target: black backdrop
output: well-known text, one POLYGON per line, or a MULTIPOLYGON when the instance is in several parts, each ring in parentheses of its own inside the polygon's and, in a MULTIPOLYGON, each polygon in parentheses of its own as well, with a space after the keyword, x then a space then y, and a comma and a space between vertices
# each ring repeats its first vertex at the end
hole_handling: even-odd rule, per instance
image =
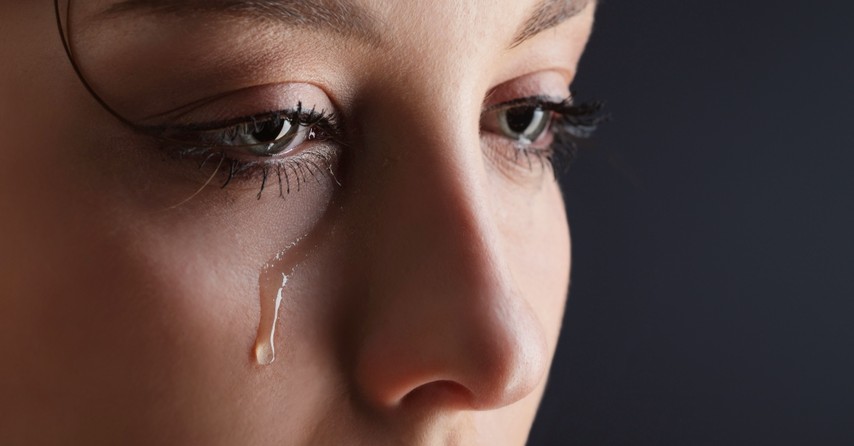
POLYGON ((596 29, 575 86, 580 98, 606 98, 613 119, 582 152, 564 181, 573 236, 572 291, 547 395, 529 443, 535 445, 854 445, 854 111, 854 3, 837 0, 821 2, 785 1, 607 0, 600 5, 596 29))

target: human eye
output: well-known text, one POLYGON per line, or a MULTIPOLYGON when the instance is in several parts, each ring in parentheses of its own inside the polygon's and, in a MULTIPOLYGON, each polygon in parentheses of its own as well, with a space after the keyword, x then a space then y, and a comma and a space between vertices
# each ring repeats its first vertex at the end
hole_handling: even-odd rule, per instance
POLYGON ((266 188, 272 185, 277 187, 279 195, 283 197, 294 189, 299 190, 304 182, 322 175, 334 175, 333 168, 338 159, 342 133, 336 114, 329 109, 330 105, 306 107, 300 100, 294 106, 281 110, 248 115, 224 120, 192 122, 144 127, 139 128, 145 133, 153 136, 168 153, 180 159, 197 160, 200 169, 212 170, 207 178, 210 183, 218 176, 222 178, 219 187, 224 188, 235 184, 255 181, 259 199, 266 188))
POLYGON ((596 102, 576 104, 572 98, 558 98, 542 95, 536 95, 511 100, 487 107, 481 115, 481 130, 490 136, 500 138, 500 142, 490 144, 499 157, 497 161, 504 167, 521 168, 530 173, 537 167, 554 167, 572 160, 576 139, 590 137, 604 117, 601 113, 602 103, 596 102))

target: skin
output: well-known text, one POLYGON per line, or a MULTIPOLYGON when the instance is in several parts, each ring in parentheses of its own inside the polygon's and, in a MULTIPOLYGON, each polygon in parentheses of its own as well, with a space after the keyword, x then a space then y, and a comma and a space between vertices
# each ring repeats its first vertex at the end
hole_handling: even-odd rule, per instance
MULTIPOLYGON (((99 106, 75 75, 58 40, 51 2, 0 0, 0 131, 4 136, 0 158, 0 375, 0 444, 55 444, 524 445, 541 397, 558 335, 569 279, 569 233, 560 191, 548 168, 528 168, 507 160, 507 140, 481 129, 483 105, 538 94, 565 96, 590 31, 594 7, 510 49, 513 37, 537 2, 531 0, 407 1, 353 0, 382 22, 381 42, 268 24, 263 32, 247 33, 248 19, 224 19, 199 42, 223 42, 204 53, 167 49, 149 39, 121 49, 121 35, 198 38, 197 29, 172 20, 115 22, 100 30, 94 24, 75 36, 84 70, 108 102, 134 121, 212 92, 239 92, 186 118, 206 120, 233 111, 248 115, 302 97, 331 106, 346 124, 346 146, 332 164, 337 176, 307 181, 282 200, 273 185, 257 200, 257 178, 219 189, 223 177, 195 169, 197 161, 172 158, 99 106), (277 358, 270 366, 259 366, 252 355, 262 300, 271 298, 268 282, 290 272, 276 334, 277 358), (289 260, 265 273, 264 266, 306 233, 309 240, 288 251, 289 260), (210 62, 230 60, 231 72, 210 62)), ((104 3, 78 0, 84 9, 104 3)))

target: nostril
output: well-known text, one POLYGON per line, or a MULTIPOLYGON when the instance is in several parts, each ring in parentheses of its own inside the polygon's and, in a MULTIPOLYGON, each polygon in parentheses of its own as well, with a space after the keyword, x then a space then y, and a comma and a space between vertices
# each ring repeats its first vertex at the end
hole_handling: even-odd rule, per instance
POLYGON ((400 403, 401 405, 411 407, 442 407, 460 410, 469 410, 474 408, 475 398, 473 392, 464 386, 456 382, 448 380, 437 380, 421 385, 414 389, 404 396, 400 403))

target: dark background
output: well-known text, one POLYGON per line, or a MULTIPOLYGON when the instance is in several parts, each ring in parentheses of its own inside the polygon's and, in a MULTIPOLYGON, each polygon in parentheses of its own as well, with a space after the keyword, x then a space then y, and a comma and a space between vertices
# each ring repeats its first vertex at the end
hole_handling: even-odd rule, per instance
POLYGON ((781 1, 607 0, 600 5, 596 29, 575 86, 580 98, 606 98, 613 118, 583 150, 564 181, 573 236, 572 288, 560 344, 547 393, 531 437, 530 445, 854 445, 854 149, 854 5, 843 1, 809 2, 781 1))

